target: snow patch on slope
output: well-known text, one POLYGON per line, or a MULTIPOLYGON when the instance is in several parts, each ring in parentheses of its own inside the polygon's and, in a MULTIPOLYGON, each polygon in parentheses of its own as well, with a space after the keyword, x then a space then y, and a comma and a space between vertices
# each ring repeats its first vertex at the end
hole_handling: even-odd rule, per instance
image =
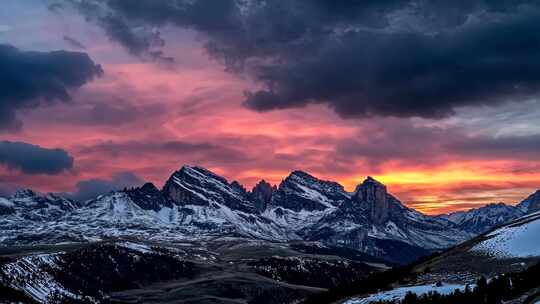
POLYGON ((518 221, 500 228, 488 234, 489 239, 483 241, 473 247, 470 251, 479 252, 502 259, 507 258, 519 258, 536 257, 540 256, 540 244, 539 240, 540 230, 540 212, 523 217, 518 221))
POLYGON ((9 208, 14 207, 14 203, 7 199, 0 197, 0 207, 4 207, 9 208))
POLYGON ((442 286, 428 285, 423 285, 403 287, 398 288, 374 294, 364 298, 360 298, 348 300, 342 304, 368 304, 372 302, 381 301, 397 301, 401 300, 410 292, 420 296, 421 295, 426 294, 430 292, 436 292, 440 294, 447 295, 452 293, 456 290, 464 291, 466 287, 465 285, 449 284, 443 284, 442 286))
POLYGON ((61 253, 54 254, 40 254, 22 258, 14 262, 3 265, 0 269, 0 273, 6 273, 10 279, 6 282, 9 286, 24 292, 39 302, 44 303, 49 303, 51 295, 56 294, 63 295, 72 298, 81 298, 67 290, 54 279, 53 276, 46 271, 42 271, 42 267, 50 267, 55 270, 56 264, 61 253))

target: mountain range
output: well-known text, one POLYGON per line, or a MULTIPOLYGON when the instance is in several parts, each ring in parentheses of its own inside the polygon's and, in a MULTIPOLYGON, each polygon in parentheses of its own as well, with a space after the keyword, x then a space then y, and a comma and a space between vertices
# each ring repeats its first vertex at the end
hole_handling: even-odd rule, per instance
MULTIPOLYGON (((293 171, 277 187, 261 180, 251 191, 202 167, 185 166, 172 174, 161 189, 150 183, 134 188, 111 192, 81 203, 58 194, 43 194, 27 189, 17 191, 13 196, 0 199, 0 302, 41 303, 296 303, 303 300, 325 303, 321 293, 344 290, 342 286, 355 286, 347 296, 358 296, 358 286, 370 285, 370 278, 380 275, 388 279, 389 286, 375 286, 375 290, 398 287, 396 291, 414 289, 431 290, 431 286, 440 281, 463 287, 479 277, 524 270, 538 262, 540 254, 537 238, 540 219, 540 190, 515 206, 497 203, 462 212, 430 216, 407 207, 388 191, 386 186, 369 176, 350 193, 336 182, 321 180, 303 171, 293 171)), ((364 297, 352 301, 364 304, 364 297)))
POLYGON ((115 191, 85 202, 79 202, 53 194, 40 194, 30 190, 21 190, 8 198, 0 198, 0 228, 3 232, 0 245, 52 244, 66 242, 84 242, 116 237, 133 237, 157 241, 174 241, 224 237, 238 237, 278 242, 297 241, 313 241, 332 246, 348 247, 397 264, 408 263, 423 255, 452 246, 526 214, 540 209, 540 190, 516 206, 501 204, 490 204, 478 209, 436 216, 428 216, 409 208, 388 192, 385 185, 368 176, 353 192, 348 192, 338 183, 319 179, 303 171, 294 171, 276 187, 262 180, 250 192, 237 182, 232 182, 204 168, 184 165, 180 170, 174 172, 161 190, 149 182, 138 188, 115 191))

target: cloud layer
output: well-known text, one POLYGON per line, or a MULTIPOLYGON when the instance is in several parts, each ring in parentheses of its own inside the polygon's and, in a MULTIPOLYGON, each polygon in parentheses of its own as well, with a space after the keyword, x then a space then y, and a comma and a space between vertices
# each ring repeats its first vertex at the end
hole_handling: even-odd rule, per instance
POLYGON ((136 54, 151 50, 151 39, 141 29, 172 25, 197 31, 205 37, 207 53, 221 61, 230 72, 247 74, 262 84, 264 89, 246 92, 245 105, 252 110, 261 111, 299 107, 314 103, 326 104, 343 118, 379 116, 441 118, 453 115, 458 107, 474 105, 495 105, 508 101, 519 101, 539 93, 540 85, 540 56, 537 50, 540 46, 538 19, 540 12, 536 1, 472 1, 466 4, 447 5, 441 2, 421 1, 364 1, 340 3, 333 1, 245 1, 226 0, 217 2, 205 0, 189 1, 159 1, 143 0, 136 3, 114 0, 103 1, 95 0, 76 5, 85 16, 99 20, 111 38, 136 54))
POLYGON ((16 112, 23 109, 35 108, 41 105, 57 102, 68 102, 70 98, 69 90, 78 88, 103 72, 100 66, 94 63, 87 54, 82 53, 62 51, 44 52, 38 52, 22 51, 10 45, 0 44, 0 89, 0 129, 19 130, 23 123, 16 117, 16 112))
POLYGON ((0 141, 0 164, 6 165, 9 169, 18 169, 27 174, 46 174, 53 175, 72 168, 74 160, 64 149, 50 149, 22 142, 0 141))

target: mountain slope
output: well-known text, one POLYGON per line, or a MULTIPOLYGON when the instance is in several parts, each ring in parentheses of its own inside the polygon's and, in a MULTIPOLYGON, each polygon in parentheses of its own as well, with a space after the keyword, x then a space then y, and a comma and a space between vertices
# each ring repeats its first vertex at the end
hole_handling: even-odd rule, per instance
POLYGON ((53 220, 77 209, 80 205, 80 204, 72 200, 53 194, 41 194, 28 189, 24 189, 18 191, 8 199, 3 199, 4 203, 3 205, 11 205, 13 211, 12 214, 24 219, 36 221, 42 221, 53 220))
POLYGON ((369 303, 373 302, 398 303, 405 298, 407 291, 420 295, 436 291, 442 294, 449 294, 459 288, 461 292, 445 299, 435 295, 418 301, 410 297, 406 303, 503 303, 525 304, 534 303, 540 296, 539 272, 540 268, 540 243, 538 239, 540 232, 540 212, 529 214, 443 252, 404 267, 394 268, 383 273, 376 273, 364 280, 358 281, 354 284, 341 286, 325 293, 308 298, 304 303, 369 303), (481 288, 475 291, 475 286, 481 288))
POLYGON ((410 257, 406 261, 410 262, 432 250, 445 248, 473 236, 456 228, 454 224, 446 220, 424 215, 406 207, 398 200, 387 192, 386 186, 369 177, 357 187, 350 200, 346 201, 338 208, 325 215, 314 225, 303 230, 302 235, 309 239, 359 249, 375 256, 391 256, 396 252, 408 253, 392 257, 406 256, 410 257))
POLYGON ((279 187, 273 192, 271 198, 262 214, 273 221, 293 231, 298 232, 316 223, 320 218, 336 209, 345 202, 350 201, 350 194, 346 192, 342 186, 334 182, 321 180, 302 171, 294 171, 280 183, 279 187))
POLYGON ((488 255, 492 257, 500 259, 521 258, 540 258, 540 212, 536 212, 525 216, 509 224, 496 229, 485 235, 486 239, 473 246, 471 249, 472 252, 477 252, 488 255))
POLYGON ((442 278, 449 278, 463 282, 479 276, 491 277, 500 273, 522 271, 528 267, 540 262, 540 243, 538 239, 540 232, 540 211, 522 217, 461 244, 451 249, 439 256, 419 266, 416 271, 423 274, 429 268, 429 272, 424 275, 425 279, 442 278))

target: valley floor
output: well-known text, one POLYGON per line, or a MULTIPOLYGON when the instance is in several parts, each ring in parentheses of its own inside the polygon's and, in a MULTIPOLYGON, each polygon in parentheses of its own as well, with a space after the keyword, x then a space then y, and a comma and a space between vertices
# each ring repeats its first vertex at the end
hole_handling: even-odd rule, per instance
POLYGON ((208 243, 187 242, 166 244, 121 239, 95 243, 40 246, 3 247, 0 251, 0 284, 22 293, 40 303, 255 303, 291 303, 341 284, 346 284, 387 268, 382 261, 357 253, 307 242, 276 243, 243 239, 228 238, 223 240, 217 239, 208 243))

